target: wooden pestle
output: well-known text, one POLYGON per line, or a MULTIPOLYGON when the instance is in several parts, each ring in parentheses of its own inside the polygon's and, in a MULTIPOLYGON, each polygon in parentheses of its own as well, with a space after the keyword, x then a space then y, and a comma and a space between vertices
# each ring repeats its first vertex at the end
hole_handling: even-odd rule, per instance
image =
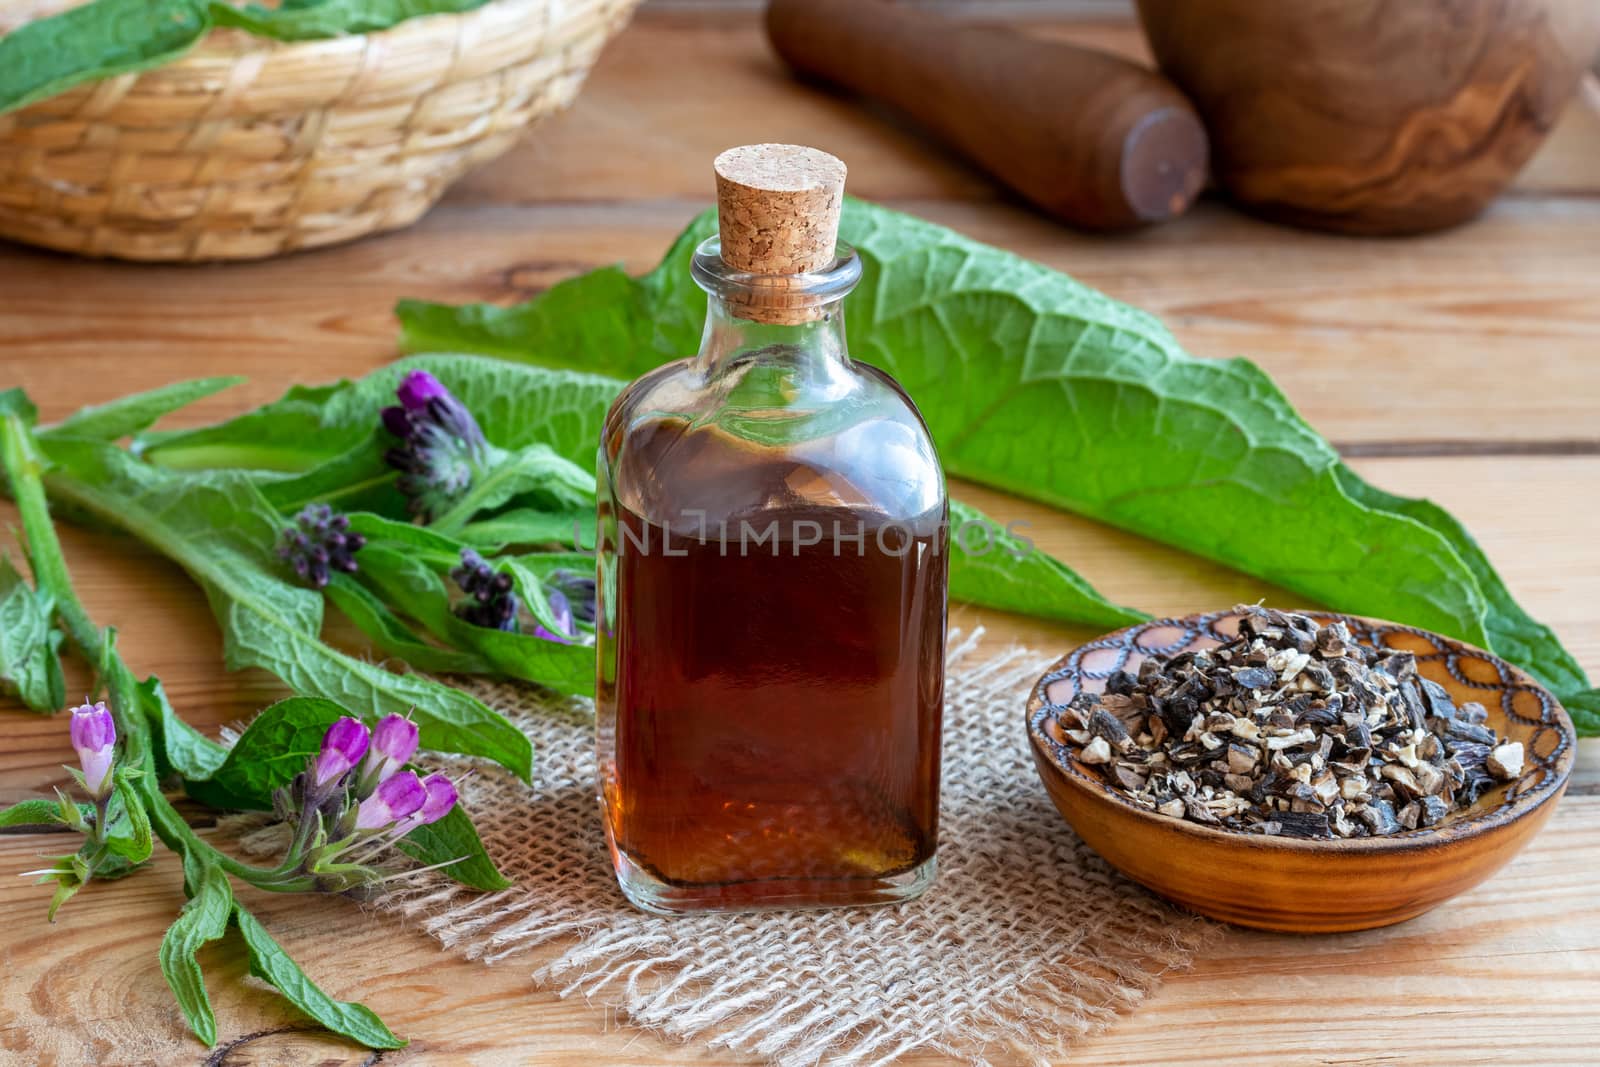
POLYGON ((989 173, 1049 213, 1074 226, 1092 230, 1119 230, 1172 218, 1186 210, 1202 187, 1207 171, 1207 139, 1201 121, 1185 97, 1166 79, 1127 60, 1082 47, 1037 38, 1004 28, 974 25, 903 8, 883 0, 770 0, 766 28, 776 52, 798 72, 888 103, 952 144, 989 173))

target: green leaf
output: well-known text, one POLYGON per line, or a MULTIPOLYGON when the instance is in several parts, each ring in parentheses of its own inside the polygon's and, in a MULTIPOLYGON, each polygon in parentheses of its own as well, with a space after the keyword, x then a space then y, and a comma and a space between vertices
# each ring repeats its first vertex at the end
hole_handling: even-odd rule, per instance
MULTIPOLYGON (((370 545, 389 547, 393 545, 404 546, 405 550, 418 549, 428 560, 448 566, 458 564, 463 542, 432 527, 412 525, 369 512, 352 512, 347 516, 351 531, 362 534, 370 545)), ((419 554, 407 551, 411 555, 419 554)))
POLYGON ((85 442, 58 439, 45 445, 51 459, 61 466, 47 478, 50 492, 105 521, 115 523, 183 566, 207 593, 224 634, 228 668, 260 667, 273 672, 294 690, 376 716, 411 713, 420 728, 423 748, 491 758, 526 779, 531 775, 532 746, 522 732, 473 697, 418 675, 398 675, 335 650, 321 641, 322 597, 276 576, 281 564, 270 554, 281 521, 246 475, 230 471, 187 477, 137 463, 118 448, 85 442))
POLYGON ((187 791, 196 799, 212 807, 264 811, 272 809, 272 792, 285 786, 303 770, 320 749, 323 736, 334 721, 352 713, 330 700, 308 697, 292 697, 277 702, 262 710, 242 733, 219 768, 209 779, 185 782, 187 791))
POLYGON ((224 0, 94 0, 61 13, 29 22, 0 39, 0 113, 51 96, 84 82, 159 66, 182 56, 213 27, 234 27, 259 36, 280 40, 302 40, 381 31, 413 17, 470 11, 488 0, 322 0, 318 3, 236 7, 224 0))
POLYGON ((334 440, 323 432, 322 413, 328 398, 352 387, 349 381, 320 386, 293 386, 278 400, 224 422, 193 430, 141 434, 134 441, 134 452, 156 465, 177 470, 201 470, 231 468, 299 473, 335 459, 362 441, 361 434, 334 440))
POLYGON ((14 387, 0 391, 0 417, 15 416, 26 427, 31 427, 37 422, 38 410, 22 389, 14 387))
POLYGON ((1553 630, 1530 617, 1515 600, 1476 541, 1459 521, 1432 501, 1396 496, 1371 485, 1341 463, 1338 470, 1342 487, 1353 498, 1366 505, 1410 517, 1444 537, 1473 574, 1490 607, 1485 620, 1491 650, 1519 665, 1558 693, 1572 694, 1588 687, 1588 680, 1580 664, 1560 643, 1553 630))
MULTIPOLYGON (((19 827, 61 827, 67 825, 63 818, 60 804, 54 800, 43 798, 25 799, 0 811, 0 829, 19 827)), ((94 817, 94 807, 88 804, 77 804, 76 809, 80 817, 87 821, 94 817)))
POLYGON ((456 532, 476 515, 493 509, 516 497, 535 496, 546 506, 556 509, 593 508, 595 499, 595 477, 592 472, 558 456, 548 445, 534 442, 503 456, 488 472, 477 478, 465 494, 447 511, 432 522, 432 527, 447 533, 456 532))
MULTIPOLYGON (((457 307, 407 300, 398 305, 403 347, 412 352, 473 352, 505 359, 609 375, 625 381, 656 367, 664 359, 693 355, 704 326, 706 295, 691 280, 687 265, 696 245, 716 232, 715 212, 705 212, 695 218, 666 254, 662 267, 636 280, 617 267, 607 267, 558 283, 532 301, 508 308, 482 304, 457 307)), ((589 442, 591 453, 598 436, 589 442)))
POLYGON ((553 633, 560 633, 564 630, 562 622, 554 615, 544 583, 552 572, 560 568, 559 562, 551 566, 552 561, 578 560, 577 565, 570 568, 582 572, 593 571, 593 560, 576 553, 551 553, 516 557, 502 557, 491 561, 494 566, 509 573, 513 577, 514 588, 524 607, 539 625, 553 633))
POLYGON ((333 574, 324 592, 330 601, 384 653, 397 657, 416 669, 436 673, 491 674, 491 666, 480 657, 469 652, 428 644, 417 635, 376 596, 359 582, 347 575, 333 574))
POLYGON ((993 608, 1066 622, 1115 629, 1149 619, 1147 614, 1109 602, 1066 565, 968 505, 950 501, 950 596, 954 599, 993 608))
POLYGON ((508 547, 529 547, 547 545, 594 550, 596 546, 596 526, 595 513, 592 507, 587 509, 559 512, 519 508, 467 524, 457 534, 461 541, 483 552, 498 552, 508 547))
MULTIPOLYGON (((453 614, 445 581, 434 567, 448 564, 448 558, 429 561, 427 548, 403 552, 374 542, 361 550, 361 580, 377 589, 387 603, 400 606, 441 641, 481 657, 495 672, 539 684, 566 695, 592 695, 594 687, 594 647, 580 644, 565 644, 529 635, 516 634, 470 624, 453 614)), ((527 576, 519 571, 517 561, 497 558, 494 565, 505 567, 518 580, 518 590, 528 608, 538 617, 540 607, 547 626, 555 626, 543 594, 529 595, 529 589, 538 589, 542 575, 527 576)), ((591 568, 592 560, 577 554, 552 554, 561 559, 574 558, 591 568)), ((363 528, 375 528, 368 520, 363 520, 363 528)))
POLYGON ((242 377, 228 376, 182 381, 116 399, 104 404, 85 407, 58 424, 40 431, 40 437, 69 436, 111 442, 144 431, 161 418, 192 403, 243 382, 242 377))
POLYGON ((217 25, 238 27, 254 34, 281 40, 304 40, 381 31, 414 17, 469 11, 481 6, 489 0, 328 0, 307 4, 287 4, 274 8, 253 4, 238 8, 218 0, 212 0, 211 9, 217 25))
POLYGON ((471 820, 458 804, 440 821, 417 828, 396 844, 401 851, 427 865, 458 861, 442 868, 443 873, 473 888, 486 891, 504 889, 512 884, 496 867, 489 857, 471 820))
POLYGON ((58 652, 61 636, 51 625, 54 601, 48 592, 31 588, 13 565, 8 555, 0 552, 0 691, 16 696, 30 709, 51 714, 63 708, 66 702, 64 678, 58 652))
POLYGON ((154 751, 157 773, 161 777, 174 773, 186 779, 208 779, 225 760, 228 750, 200 732, 181 718, 172 707, 158 678, 150 677, 138 685, 140 706, 154 734, 154 751))
MULTIPOLYGON (((1280 584, 1314 603, 1433 629, 1497 651, 1573 692, 1587 681, 1549 633, 1519 608, 1460 525, 1435 507, 1378 493, 1343 470, 1333 447, 1304 422, 1264 372, 1244 360, 1196 360, 1152 317, 1087 288, 1067 276, 923 221, 855 200, 846 203, 840 235, 861 254, 864 279, 846 304, 852 355, 894 374, 924 414, 949 473, 1127 528, 1280 584)), ((464 351, 627 378, 694 351, 705 299, 684 282, 693 245, 715 227, 709 212, 695 221, 656 271, 629 284, 612 268, 568 280, 519 308, 400 305, 405 346, 464 351)))
POLYGON ((1571 717, 1580 736, 1600 736, 1600 689, 1591 688, 1568 694, 1561 698, 1564 707, 1571 717))
POLYGON ((243 905, 233 905, 234 919, 249 949, 251 974, 267 982, 310 1018, 332 1031, 373 1049, 391 1049, 403 1047, 406 1043, 394 1035, 374 1012, 362 1005, 339 1001, 326 994, 302 971, 243 905))
POLYGON ((427 558, 422 552, 405 550, 379 543, 370 544, 361 550, 361 569, 357 575, 365 585, 376 590, 387 603, 402 606, 407 616, 418 621, 437 639, 448 642, 452 614, 448 590, 437 568, 450 565, 448 560, 427 558))
POLYGON ((402 514, 407 501, 394 485, 397 473, 383 458, 388 445, 370 436, 346 451, 299 474, 284 478, 264 479, 261 485, 262 496, 279 512, 294 513, 311 503, 324 503, 342 510, 363 509, 402 514))
POLYGON ((216 1024, 197 957, 198 952, 205 944, 222 938, 227 931, 233 899, 226 875, 217 866, 205 864, 200 867, 194 893, 164 936, 158 953, 161 969, 191 1029, 209 1047, 217 1042, 216 1024))
POLYGON ((205 6, 200 0, 98 0, 23 25, 0 38, 0 113, 51 96, 85 81, 158 66, 186 53, 211 27, 205 6))
POLYGON ((521 367, 474 356, 432 355, 404 359, 371 374, 330 396, 323 410, 323 431, 346 441, 368 433, 377 425, 381 407, 394 403, 395 388, 406 373, 419 369, 433 373, 474 415, 489 442, 511 452, 532 444, 544 444, 563 458, 587 470, 592 468, 604 414, 622 383, 614 379, 568 371, 521 367))
POLYGON ((145 862, 152 855, 153 843, 151 825, 141 797, 134 787, 128 769, 118 767, 113 773, 114 790, 112 803, 108 807, 108 820, 106 843, 111 852, 133 865, 145 862))
POLYGON ((295 385, 283 397, 252 412, 212 426, 178 433, 142 435, 136 442, 136 451, 157 465, 184 470, 237 468, 304 474, 326 463, 347 462, 355 469, 355 451, 379 441, 380 409, 395 403, 395 389, 406 374, 419 369, 431 372, 472 411, 490 444, 510 452, 539 443, 581 468, 591 470, 604 414, 624 382, 591 374, 516 365, 476 356, 430 355, 402 359, 360 379, 312 387, 295 385))
POLYGON ((508 676, 536 683, 564 695, 593 695, 595 687, 596 653, 594 645, 579 643, 564 643, 527 634, 509 632, 473 625, 452 615, 447 630, 449 640, 460 647, 472 648, 500 672, 508 676))

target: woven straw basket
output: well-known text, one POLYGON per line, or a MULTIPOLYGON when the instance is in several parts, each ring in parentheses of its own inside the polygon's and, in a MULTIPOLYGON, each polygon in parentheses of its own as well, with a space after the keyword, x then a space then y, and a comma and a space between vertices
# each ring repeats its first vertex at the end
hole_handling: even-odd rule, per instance
POLYGON ((97 81, 0 117, 0 236, 84 255, 167 261, 250 259, 329 244, 410 225, 432 206, 457 177, 506 151, 529 124, 570 104, 603 44, 624 23, 639 0, 496 0, 469 13, 416 18, 382 33, 282 44, 230 30, 213 32, 187 56, 167 66, 97 81))

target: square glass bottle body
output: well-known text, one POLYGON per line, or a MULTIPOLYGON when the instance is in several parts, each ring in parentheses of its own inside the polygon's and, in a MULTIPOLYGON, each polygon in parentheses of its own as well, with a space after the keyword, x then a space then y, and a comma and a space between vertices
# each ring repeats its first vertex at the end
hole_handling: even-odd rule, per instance
POLYGON ((815 315, 795 323, 765 324, 742 318, 737 278, 720 265, 713 239, 696 254, 696 277, 712 294, 701 354, 659 368, 625 389, 609 413, 600 454, 598 757, 606 830, 620 884, 634 904, 656 911, 843 905, 902 900, 927 888, 935 871, 947 570, 946 494, 938 460, 920 415, 892 378, 847 356, 839 304, 859 270, 852 255, 813 278, 815 315))

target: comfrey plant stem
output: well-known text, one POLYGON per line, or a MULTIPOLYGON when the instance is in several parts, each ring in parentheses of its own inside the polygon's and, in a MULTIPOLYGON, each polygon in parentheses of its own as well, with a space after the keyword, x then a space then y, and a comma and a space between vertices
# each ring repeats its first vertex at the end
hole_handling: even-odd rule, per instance
MULTIPOLYGON (((119 774, 124 804, 142 807, 156 836, 182 859, 185 893, 190 899, 162 942, 162 969, 192 1029, 209 1046, 217 1041, 217 1028, 194 952, 207 941, 221 937, 231 925, 240 929, 251 957, 251 970, 278 988, 295 1005, 328 1028, 372 1048, 397 1048, 405 1045, 366 1007, 332 1000, 307 978, 246 908, 234 901, 227 874, 269 889, 307 888, 273 882, 273 874, 237 861, 200 840, 161 791, 147 715, 137 680, 116 650, 114 632, 97 628, 75 593, 49 513, 41 477, 43 466, 26 422, 18 411, 0 409, 0 464, 20 512, 29 561, 39 587, 54 596, 55 611, 70 639, 95 670, 105 690, 121 747, 119 774)), ((110 797, 96 811, 96 825, 102 844, 110 797)))
POLYGON ((198 839, 161 792, 156 778, 150 732, 140 701, 136 678, 115 650, 114 631, 102 631, 94 623, 73 589, 60 544, 49 516, 42 480, 42 464, 33 448, 30 433, 16 415, 0 416, 0 458, 8 477, 10 490, 20 512, 29 561, 38 585, 54 597, 56 612, 68 635, 87 663, 95 665, 99 683, 106 688, 109 704, 123 748, 122 763, 141 772, 136 785, 150 813, 153 828, 170 849, 181 853, 194 852, 238 877, 247 879, 267 873, 235 860, 198 839))

